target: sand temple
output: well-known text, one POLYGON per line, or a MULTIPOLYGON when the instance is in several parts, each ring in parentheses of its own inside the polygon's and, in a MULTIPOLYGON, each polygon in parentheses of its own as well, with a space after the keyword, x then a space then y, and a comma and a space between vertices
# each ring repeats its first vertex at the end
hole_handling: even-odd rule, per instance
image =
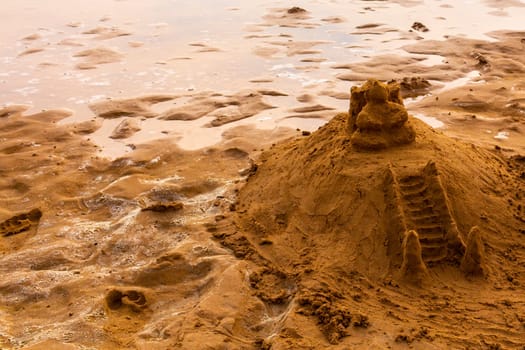
POLYGON ((348 129, 351 134, 351 141, 353 146, 357 149, 371 150, 384 148, 412 143, 415 139, 415 132, 408 118, 408 114, 402 103, 400 95, 400 89, 398 83, 383 84, 376 80, 371 79, 367 81, 362 87, 353 87, 351 90, 351 99, 348 123, 348 129))

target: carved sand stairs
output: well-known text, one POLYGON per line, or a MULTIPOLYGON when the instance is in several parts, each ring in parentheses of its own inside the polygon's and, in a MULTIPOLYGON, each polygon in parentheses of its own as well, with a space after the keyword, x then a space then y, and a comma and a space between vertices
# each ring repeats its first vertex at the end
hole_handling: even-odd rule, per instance
POLYGON ((426 266, 431 266, 446 260, 450 261, 457 260, 463 254, 464 245, 459 236, 456 224, 453 218, 446 192, 442 185, 438 171, 434 162, 429 162, 423 169, 416 172, 409 172, 399 173, 390 166, 387 172, 385 194, 387 200, 390 219, 387 223, 389 232, 390 252, 399 252, 400 245, 406 232, 413 230, 417 233, 421 247, 421 256, 426 266))
POLYGON ((399 188, 401 195, 402 206, 407 218, 407 229, 413 229, 418 233, 421 249, 423 259, 427 264, 442 261, 447 257, 447 243, 445 237, 445 221, 451 221, 450 212, 441 213, 437 208, 443 206, 443 203, 438 203, 442 200, 442 196, 434 196, 430 189, 431 184, 428 184, 428 179, 420 174, 403 177, 399 179, 399 188))

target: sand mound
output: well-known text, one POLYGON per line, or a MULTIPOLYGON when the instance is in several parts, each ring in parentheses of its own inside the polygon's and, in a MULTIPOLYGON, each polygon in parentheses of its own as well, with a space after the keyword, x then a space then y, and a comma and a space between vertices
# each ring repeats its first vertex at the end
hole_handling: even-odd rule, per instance
POLYGON ((215 118, 206 126, 211 127, 217 127, 239 120, 253 116, 267 109, 275 108, 273 106, 266 103, 263 98, 265 95, 279 93, 275 91, 263 91, 262 92, 250 91, 243 91, 230 95, 225 95, 207 92, 201 93, 192 97, 188 102, 183 105, 165 110, 159 117, 159 119, 166 120, 195 120, 207 116, 215 118))
POLYGON ((117 139, 123 139, 131 137, 132 135, 141 130, 139 123, 135 120, 134 119, 126 118, 121 122, 119 123, 110 136, 110 138, 117 139))
POLYGON ((45 50, 44 48, 30 48, 26 50, 25 50, 18 54, 18 57, 21 57, 25 56, 30 55, 41 52, 45 50))
POLYGON ((0 118, 3 118, 13 116, 19 116, 25 111, 31 107, 24 105, 9 105, 11 106, 7 106, 0 109, 0 118))
POLYGON ((314 28, 320 25, 309 21, 312 17, 309 11, 305 9, 298 7, 292 7, 290 8, 277 8, 273 9, 263 17, 266 23, 265 24, 277 26, 281 27, 300 28, 314 28))
POLYGON ((81 51, 74 54, 74 57, 79 57, 83 59, 83 62, 78 63, 76 66, 77 69, 85 70, 88 69, 95 69, 98 65, 111 63, 118 62, 122 60, 122 54, 111 49, 103 47, 97 47, 99 48, 90 49, 81 51))
POLYGON ((261 283, 260 271, 252 287, 268 308, 280 306, 281 327, 260 343, 277 348, 295 346, 321 348, 331 343, 340 343, 348 346, 368 344, 365 338, 383 334, 382 346, 406 339, 435 347, 480 346, 479 332, 493 343, 512 344, 520 339, 521 329, 507 328, 503 334, 491 327, 494 309, 483 304, 509 297, 516 286, 506 278, 515 269, 523 271, 512 259, 505 258, 520 239, 521 219, 510 210, 507 191, 512 187, 522 188, 522 181, 503 159, 485 150, 450 139, 407 115, 395 85, 387 86, 370 80, 362 88, 354 88, 350 114, 342 113, 311 135, 275 147, 264 153, 248 175, 247 183, 241 190, 231 220, 222 220, 210 227, 215 236, 238 257, 253 261, 273 283, 261 283), (476 312, 478 316, 468 319, 478 331, 459 335, 450 333, 449 324, 464 322, 465 314, 454 304, 476 312), (405 142, 389 142, 397 128, 407 128, 405 142), (466 278, 480 273, 483 266, 493 266, 483 281, 466 278), (377 120, 377 128, 367 127, 359 121, 364 112, 368 125, 377 120), (382 147, 361 147, 371 139, 382 147), (410 335, 405 334, 405 327, 413 327, 410 335), (366 324, 366 331, 359 331, 359 324, 366 324), (443 309, 442 299, 447 300, 448 309, 443 309), (318 335, 319 331, 324 334, 325 344, 318 335), (361 133, 359 142, 355 138, 356 132, 361 133))
POLYGON ((109 119, 124 117, 142 117, 149 118, 159 115, 150 108, 155 104, 168 101, 176 98, 178 96, 172 95, 151 95, 142 97, 126 99, 111 99, 90 104, 89 107, 98 117, 109 119))

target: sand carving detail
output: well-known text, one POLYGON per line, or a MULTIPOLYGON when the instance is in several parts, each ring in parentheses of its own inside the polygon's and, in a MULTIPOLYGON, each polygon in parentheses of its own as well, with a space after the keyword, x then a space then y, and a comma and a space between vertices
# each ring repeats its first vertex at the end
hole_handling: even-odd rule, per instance
POLYGON ((464 243, 451 212, 448 196, 442 184, 438 170, 435 163, 430 161, 420 172, 400 175, 391 167, 388 168, 385 182, 387 186, 385 197, 392 204, 387 207, 387 222, 389 241, 389 254, 393 257, 400 252, 402 260, 400 271, 401 278, 411 283, 420 284, 428 277, 427 266, 431 267, 436 264, 445 262, 460 266, 460 270, 466 275, 486 275, 487 271, 484 259, 484 250, 479 227, 473 227, 469 232, 466 244, 464 243))
POLYGON ((351 92, 351 99, 348 123, 348 130, 351 134, 351 142, 354 147, 359 150, 378 150, 412 143, 415 139, 415 132, 401 98, 399 85, 395 82, 385 84, 373 79, 369 79, 365 84, 360 87, 352 87, 351 92))
MULTIPOLYGON (((395 237, 400 232, 404 233, 410 230, 416 231, 421 247, 422 259, 428 264, 434 264, 446 260, 457 260, 457 256, 462 256, 465 250, 465 245, 461 238, 455 221, 451 213, 449 201, 445 190, 443 186, 435 163, 431 161, 418 173, 398 175, 392 167, 388 168, 386 181, 391 188, 386 193, 386 197, 392 200, 393 205, 389 216, 398 224, 391 227, 390 243, 394 245, 405 237, 395 237)), ((392 246, 392 253, 400 248, 392 246)))

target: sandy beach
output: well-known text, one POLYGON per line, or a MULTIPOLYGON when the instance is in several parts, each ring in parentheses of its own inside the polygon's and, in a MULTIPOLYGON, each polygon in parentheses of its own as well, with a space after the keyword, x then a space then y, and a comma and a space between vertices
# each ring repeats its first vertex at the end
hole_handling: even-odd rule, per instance
POLYGON ((420 0, 376 1, 309 0, 297 3, 270 1, 96 0, 86 3, 24 0, 3 4, 0 87, 0 349, 525 349, 525 41, 523 0, 479 1, 420 0))

